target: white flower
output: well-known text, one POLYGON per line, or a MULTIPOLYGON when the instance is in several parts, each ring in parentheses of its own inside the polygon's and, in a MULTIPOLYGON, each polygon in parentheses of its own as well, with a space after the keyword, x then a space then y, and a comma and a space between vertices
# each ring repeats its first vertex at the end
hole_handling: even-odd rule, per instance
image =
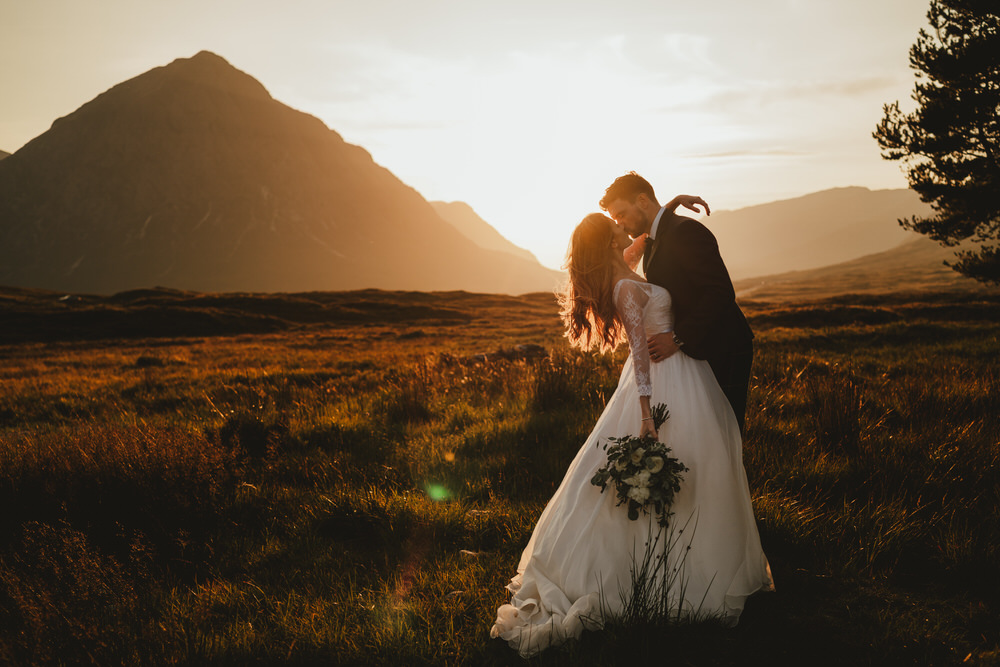
POLYGON ((658 472, 662 469, 664 465, 664 461, 662 457, 658 456, 651 456, 646 462, 646 466, 649 472, 654 474, 658 472))
POLYGON ((637 487, 633 486, 628 493, 628 497, 639 503, 645 503, 651 494, 647 487, 637 487))
POLYGON ((619 460, 615 462, 614 466, 616 470, 620 472, 625 470, 626 466, 626 464, 621 460, 619 460))
POLYGON ((648 489, 650 480, 650 473, 647 471, 643 471, 630 477, 623 479, 622 483, 634 488, 648 489))
POLYGON ((642 458, 645 453, 644 448, 640 447, 632 451, 631 456, 631 462, 634 464, 639 464, 642 460, 642 458))

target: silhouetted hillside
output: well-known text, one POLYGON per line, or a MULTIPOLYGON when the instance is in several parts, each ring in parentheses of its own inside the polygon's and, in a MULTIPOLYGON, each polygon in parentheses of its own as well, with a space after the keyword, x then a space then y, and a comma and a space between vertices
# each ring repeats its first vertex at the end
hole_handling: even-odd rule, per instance
POLYGON ((355 289, 368 287, 518 293, 552 289, 559 275, 529 260, 480 248, 441 219, 425 199, 375 162, 363 148, 349 144, 317 119, 275 101, 259 82, 212 53, 202 52, 121 83, 53 124, 51 129, 0 162, 0 284, 100 293, 157 285, 204 291, 295 291, 355 289))
POLYGON ((919 200, 915 192, 907 189, 873 191, 859 186, 822 191, 797 198, 729 211, 717 211, 704 221, 716 236, 732 277, 736 279, 826 266, 887 250, 920 237, 898 226, 898 218, 929 214, 931 208, 919 200))
POLYGON ((787 272, 734 281, 738 298, 760 300, 792 300, 819 299, 844 294, 878 294, 927 291, 942 292, 974 292, 1000 294, 1000 289, 983 285, 952 270, 943 262, 954 260, 954 249, 944 248, 926 237, 917 238, 885 252, 876 253, 841 263, 814 269, 787 272))
POLYGON ((321 335, 331 326, 386 327, 389 336, 412 337, 421 335, 416 327, 434 328, 475 322, 482 327, 483 317, 500 322, 514 313, 535 323, 539 317, 550 323, 558 323, 558 306, 552 292, 539 292, 515 296, 500 294, 479 294, 462 291, 440 292, 388 291, 370 289, 354 291, 262 294, 258 293, 203 293, 162 288, 131 290, 108 296, 64 293, 38 289, 0 287, 0 345, 27 342, 147 338, 203 337, 269 333, 305 329, 321 335))
POLYGON ((482 248, 505 252, 530 261, 537 262, 537 258, 529 251, 514 244, 504 237, 493 227, 479 216, 467 203, 458 201, 454 202, 430 201, 437 213, 446 221, 453 225, 457 230, 482 248))

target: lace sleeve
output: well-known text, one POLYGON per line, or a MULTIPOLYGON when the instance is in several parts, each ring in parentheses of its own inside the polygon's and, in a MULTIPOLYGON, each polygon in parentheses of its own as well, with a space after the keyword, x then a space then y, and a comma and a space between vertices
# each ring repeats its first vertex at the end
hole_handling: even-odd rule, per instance
POLYGON ((624 326, 631 353, 637 389, 640 396, 651 396, 650 362, 643 315, 643 310, 649 297, 640 283, 630 280, 622 280, 615 286, 614 299, 616 309, 624 326))

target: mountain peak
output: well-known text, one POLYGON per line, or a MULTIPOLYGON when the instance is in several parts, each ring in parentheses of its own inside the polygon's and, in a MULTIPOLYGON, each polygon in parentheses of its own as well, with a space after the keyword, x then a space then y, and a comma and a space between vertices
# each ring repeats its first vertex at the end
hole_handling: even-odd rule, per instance
POLYGON ((437 214, 424 198, 375 162, 363 148, 349 144, 319 119, 275 101, 259 82, 211 52, 204 51, 143 73, 106 91, 64 118, 0 164, 0 283, 50 287, 62 290, 105 293, 151 285, 214 291, 297 291, 362 288, 459 289, 521 293, 554 287, 559 276, 532 260, 476 246, 437 214))
MULTIPOLYGON (((79 125, 88 127, 82 134, 90 134, 93 151, 103 151, 107 148, 106 136, 141 133, 155 126, 159 132, 166 128, 178 129, 187 125, 192 118, 203 119, 225 115, 234 107, 241 107, 248 115, 275 102, 261 82, 234 67, 222 57, 208 51, 202 51, 189 58, 179 58, 166 65, 157 67, 114 86, 70 114, 54 120, 50 132, 80 134, 79 125), (75 127, 70 131, 66 125, 75 127)), ((25 146, 30 153, 37 148, 35 144, 46 135, 42 135, 25 146)))
MULTIPOLYGON (((227 66, 230 66, 228 62, 223 57, 208 50, 202 50, 187 60, 191 61, 208 62, 221 63, 227 66)), ((177 58, 174 62, 186 60, 182 58, 177 58)))
POLYGON ((212 52, 204 50, 189 58, 178 58, 167 65, 153 70, 130 81, 136 81, 145 78, 161 77, 175 84, 193 84, 247 97, 271 100, 271 96, 260 82, 231 65, 227 60, 212 52))

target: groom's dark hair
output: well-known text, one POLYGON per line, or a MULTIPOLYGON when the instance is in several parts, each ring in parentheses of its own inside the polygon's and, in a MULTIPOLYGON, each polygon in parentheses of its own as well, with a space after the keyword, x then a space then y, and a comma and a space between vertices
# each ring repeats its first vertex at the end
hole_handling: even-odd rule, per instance
POLYGON ((605 212, 613 201, 622 199, 630 203, 634 203, 639 194, 646 194, 652 201, 656 201, 654 190, 649 182, 635 172, 631 171, 615 180, 606 190, 604 195, 598 204, 605 212))

